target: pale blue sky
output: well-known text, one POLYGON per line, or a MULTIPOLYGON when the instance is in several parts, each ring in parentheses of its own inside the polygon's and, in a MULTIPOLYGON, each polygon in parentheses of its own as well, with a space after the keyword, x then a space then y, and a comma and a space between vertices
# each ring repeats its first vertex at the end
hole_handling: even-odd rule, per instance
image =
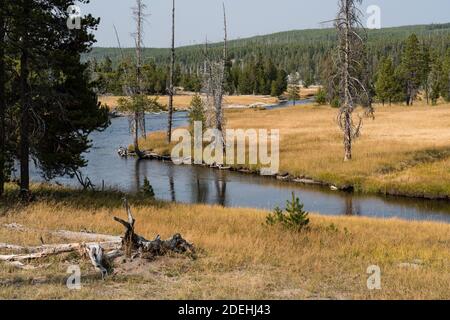
MULTIPOLYGON (((177 46, 200 43, 204 42, 206 35, 210 41, 220 41, 223 33, 222 12, 222 1, 227 5, 229 31, 229 36, 233 39, 265 34, 282 31, 313 28, 319 28, 319 22, 334 19, 338 0, 177 0, 177 11, 176 42, 177 46)), ((386 27, 406 25, 450 22, 450 0, 363 0, 363 12, 370 5, 377 5, 381 7, 382 19, 382 26, 386 27)), ((95 46, 116 46, 116 40, 113 28, 114 23, 119 31, 122 43, 124 47, 130 46, 134 43, 130 35, 133 31, 134 25, 131 15, 131 8, 136 0, 92 0, 89 5, 82 7, 84 13, 90 12, 95 16, 103 18, 96 35, 98 42, 95 46)), ((145 46, 150 47, 166 47, 170 46, 171 0, 144 0, 148 7, 149 18, 146 25, 145 46)))

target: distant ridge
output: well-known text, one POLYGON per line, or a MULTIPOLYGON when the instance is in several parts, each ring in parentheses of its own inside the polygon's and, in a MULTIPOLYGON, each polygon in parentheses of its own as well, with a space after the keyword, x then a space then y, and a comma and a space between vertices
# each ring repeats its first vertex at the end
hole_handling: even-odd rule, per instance
MULTIPOLYGON (((303 64, 314 63, 336 44, 336 31, 330 27, 323 29, 311 29, 286 31, 240 39, 236 39, 229 42, 230 56, 235 59, 245 60, 258 54, 269 57, 288 71, 301 69, 303 64)), ((368 46, 375 54, 381 54, 391 51, 396 52, 401 49, 402 43, 410 34, 415 33, 423 41, 433 43, 433 48, 440 50, 446 50, 450 44, 450 23, 442 24, 415 25, 385 28, 378 30, 368 30, 368 46)), ((203 44, 184 46, 177 48, 177 61, 184 68, 196 69, 203 63, 203 44)), ((83 56, 83 60, 92 59, 99 61, 106 57, 110 57, 115 65, 120 58, 120 51, 116 48, 95 47, 89 54, 83 56)), ((169 60, 169 49, 163 48, 146 48, 143 55, 157 64, 167 64, 169 60)), ((219 53, 220 42, 208 45, 212 53, 219 53)), ((131 48, 124 48, 125 53, 133 56, 135 50, 131 48)))

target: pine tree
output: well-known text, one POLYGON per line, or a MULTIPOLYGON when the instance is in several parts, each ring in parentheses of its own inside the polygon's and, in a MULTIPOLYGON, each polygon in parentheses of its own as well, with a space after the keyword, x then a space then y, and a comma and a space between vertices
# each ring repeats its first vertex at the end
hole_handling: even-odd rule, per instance
POLYGON ((190 104, 189 117, 189 119, 191 130, 193 130, 195 122, 201 122, 202 124, 202 128, 206 128, 206 120, 205 109, 204 104, 199 94, 197 94, 193 96, 193 97, 190 104))
POLYGON ((447 102, 450 102, 450 48, 449 48, 443 60, 442 73, 442 84, 441 82, 442 95, 447 102))
POLYGON ((394 97, 395 91, 394 93, 395 87, 395 69, 391 58, 384 58, 381 62, 377 74, 377 78, 375 86, 376 95, 383 105, 387 102, 391 104, 394 97))
POLYGON ((401 69, 401 73, 405 82, 405 91, 406 103, 408 106, 413 104, 414 99, 415 99, 422 81, 423 77, 423 70, 422 66, 423 55, 422 57, 419 41, 416 35, 412 34, 406 41, 404 50, 402 54, 401 69))
POLYGON ((271 95, 277 97, 283 95, 283 94, 287 89, 288 84, 287 83, 287 73, 283 70, 279 70, 277 71, 276 80, 272 82, 272 90, 271 95))
MULTIPOLYGON (((72 174, 87 163, 83 156, 90 146, 88 136, 93 130, 105 128, 108 124, 107 110, 100 108, 96 95, 89 82, 88 64, 81 63, 81 54, 86 53, 95 41, 91 31, 98 25, 99 20, 89 15, 85 16, 80 30, 70 30, 67 26, 67 8, 74 3, 69 0, 52 0, 40 1, 18 0, 9 3, 11 7, 8 23, 9 39, 12 43, 8 55, 10 60, 20 60, 19 71, 10 81, 19 87, 19 98, 11 94, 9 104, 20 106, 20 115, 14 114, 15 120, 19 125, 20 136, 9 142, 15 145, 18 151, 15 156, 21 160, 21 188, 24 195, 29 194, 29 158, 35 160, 44 177, 50 179, 59 175, 72 174)), ((88 0, 82 0, 83 4, 88 0)))
POLYGON ((274 212, 270 214, 266 217, 266 224, 269 226, 273 226, 279 224, 285 228, 288 229, 299 232, 303 230, 309 226, 310 221, 309 217, 309 213, 304 210, 304 205, 301 203, 299 198, 295 196, 295 193, 292 193, 292 201, 286 201, 286 208, 285 212, 281 209, 279 207, 275 208, 274 212))
POLYGON ((441 96, 443 79, 443 74, 442 61, 436 55, 432 60, 431 65, 431 69, 428 76, 427 85, 427 89, 428 95, 431 100, 432 105, 436 105, 438 100, 441 96))

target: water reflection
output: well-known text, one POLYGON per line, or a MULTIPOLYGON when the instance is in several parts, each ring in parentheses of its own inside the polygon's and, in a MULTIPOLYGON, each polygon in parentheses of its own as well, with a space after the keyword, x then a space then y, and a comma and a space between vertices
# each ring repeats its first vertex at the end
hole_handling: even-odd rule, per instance
MULTIPOLYGON (((240 174, 233 172, 214 170, 206 167, 190 166, 175 166, 170 162, 148 161, 138 161, 132 158, 126 159, 119 158, 116 151, 119 146, 125 146, 131 143, 127 118, 112 119, 112 125, 104 133, 94 133, 91 137, 93 141, 93 149, 86 156, 90 163, 84 171, 84 175, 89 177, 97 187, 101 187, 104 182, 106 187, 118 188, 125 191, 136 191, 141 189, 145 177, 149 178, 158 199, 190 203, 214 204, 229 207, 246 207, 267 209, 271 210, 277 206, 284 207, 286 200, 291 198, 291 193, 295 192, 304 204, 307 211, 330 215, 372 216, 377 217, 396 217, 413 220, 434 220, 450 222, 450 205, 448 201, 434 201, 404 198, 357 195, 332 191, 326 188, 315 187, 283 182, 271 178, 240 174)), ((148 127, 154 130, 164 130, 167 122, 167 115, 148 115, 146 119, 148 127)), ((174 122, 177 127, 187 125, 187 113, 176 113, 174 122)), ((61 183, 77 186, 76 181, 67 178, 57 179, 61 183)), ((40 180, 39 175, 34 171, 33 180, 40 180)))

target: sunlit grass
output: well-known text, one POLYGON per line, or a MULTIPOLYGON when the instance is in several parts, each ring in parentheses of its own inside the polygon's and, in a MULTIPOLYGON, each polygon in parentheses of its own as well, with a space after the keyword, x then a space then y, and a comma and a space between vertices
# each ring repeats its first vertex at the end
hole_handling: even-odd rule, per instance
MULTIPOLYGON (((88 299, 259 299, 313 299, 317 298, 348 299, 450 299, 450 225, 434 223, 374 220, 365 218, 311 216, 311 231, 298 233, 264 225, 267 212, 249 209, 227 209, 216 206, 170 204, 150 201, 134 196, 129 196, 137 222, 137 232, 151 239, 159 233, 164 239, 178 232, 194 243, 199 250, 198 260, 181 257, 158 259, 139 274, 113 276, 103 282, 88 263, 82 263, 83 287, 82 291, 69 291, 65 285, 67 266, 78 261, 64 257, 53 258, 40 263, 50 263, 49 267, 33 271, 21 271, 2 265, 0 269, 0 298, 53 299, 65 298, 88 299), (368 291, 366 269, 371 265, 379 265, 382 271, 382 291, 368 291), (419 269, 399 267, 400 263, 417 263, 419 269)), ((27 206, 11 206, 0 219, 0 225, 14 222, 40 229, 67 229, 75 231, 85 230, 116 235, 123 233, 122 227, 113 221, 113 216, 125 216, 120 200, 123 194, 115 192, 95 193, 78 192, 52 187, 36 187, 34 191, 38 200, 27 206)), ((56 243, 62 241, 40 232, 25 233, 12 232, 0 227, 0 242, 34 245, 39 245, 42 237, 46 243, 56 243)))
MULTIPOLYGON (((245 107, 256 103, 271 104, 275 104, 279 101, 276 97, 264 96, 245 95, 241 96, 229 96, 225 98, 225 105, 231 107, 245 107)), ((192 95, 176 95, 174 98, 174 105, 177 110, 185 110, 189 108, 192 99, 192 95)), ((102 104, 106 104, 110 109, 114 109, 117 107, 118 101, 121 98, 118 96, 100 96, 99 100, 102 104)), ((158 100, 162 105, 167 106, 168 104, 168 96, 160 96, 158 100)), ((310 90, 306 92, 310 95, 310 90)))
MULTIPOLYGON (((342 133, 336 123, 337 110, 326 106, 299 106, 267 111, 243 110, 231 110, 226 113, 227 128, 256 129, 280 129, 281 137, 280 171, 301 177, 307 177, 343 187, 351 185, 358 191, 432 197, 450 197, 450 186, 447 182, 450 176, 449 158, 450 152, 450 104, 444 104, 433 107, 420 103, 412 107, 396 106, 376 106, 376 119, 364 118, 361 137, 354 142, 353 161, 345 163, 343 159, 343 141, 342 133)), ((145 148, 170 155, 170 149, 165 143, 160 134, 153 134, 144 144, 145 148)))

